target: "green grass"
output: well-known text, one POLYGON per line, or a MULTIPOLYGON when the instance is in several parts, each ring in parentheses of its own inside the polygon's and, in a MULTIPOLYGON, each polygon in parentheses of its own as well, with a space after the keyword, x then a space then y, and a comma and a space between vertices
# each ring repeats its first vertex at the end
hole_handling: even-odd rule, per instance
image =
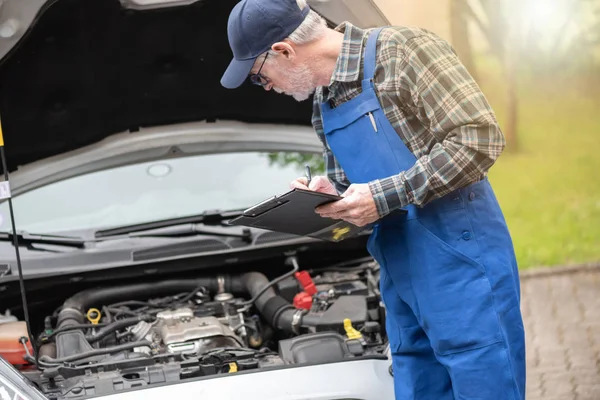
MULTIPOLYGON (((504 152, 491 170, 489 176, 507 220, 515 245, 519 265, 522 269, 534 266, 565 265, 600 261, 600 88, 585 91, 570 89, 566 92, 550 82, 545 84, 521 83, 519 93, 519 149, 516 153, 504 152)), ((481 79, 481 86, 496 112, 502 128, 505 118, 502 79, 481 79)))

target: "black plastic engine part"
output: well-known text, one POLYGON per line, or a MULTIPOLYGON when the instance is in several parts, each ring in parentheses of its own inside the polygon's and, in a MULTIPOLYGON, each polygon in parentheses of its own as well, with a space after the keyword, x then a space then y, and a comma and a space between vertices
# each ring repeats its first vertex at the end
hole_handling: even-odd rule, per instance
POLYGON ((351 295, 355 295, 368 296, 368 287, 362 282, 357 280, 357 281, 339 283, 332 285, 334 292, 336 296, 351 295))
POLYGON ((259 363, 258 360, 254 359, 244 359, 237 361, 237 363, 239 370, 246 370, 255 369, 259 367, 259 363))
POLYGON ((381 327, 379 323, 375 321, 367 321, 363 327, 363 334, 367 340, 370 345, 381 345, 382 343, 381 331, 381 327))
POLYGON ((353 325, 359 325, 367 321, 368 317, 366 300, 364 296, 342 296, 336 300, 324 313, 310 313, 304 316, 302 323, 303 326, 315 327, 317 331, 335 330, 341 333, 344 333, 343 324, 345 319, 349 319, 353 325))
POLYGON ((377 321, 381 318, 379 312, 381 307, 380 306, 380 301, 379 299, 376 295, 373 294, 366 296, 368 312, 370 319, 373 320, 377 321))
POLYGON ((282 340, 279 343, 279 353, 285 364, 323 363, 341 361, 352 356, 345 342, 344 337, 339 334, 332 332, 325 332, 323 333, 308 334, 290 339, 282 340))
POLYGON ((72 331, 64 332, 57 335, 55 340, 56 346, 56 358, 61 358, 70 356, 76 354, 86 353, 95 350, 86 339, 84 333, 79 330, 72 331))
POLYGON ((373 321, 369 321, 365 323, 364 328, 364 332, 367 333, 371 334, 372 333, 379 333, 381 330, 381 328, 378 322, 373 321))
MULTIPOLYGON (((133 388, 147 387, 151 384, 161 384, 181 381, 180 374, 181 370, 178 364, 165 364, 161 365, 152 365, 141 368, 135 368, 127 370, 102 371, 95 374, 85 374, 72 378, 68 378, 62 381, 58 395, 62 398, 80 398, 88 396, 100 396, 113 394, 117 391, 133 388)), ((49 388, 48 383, 44 382, 41 387, 45 392, 49 392, 49 388)))
POLYGON ((350 353, 356 356, 361 356, 364 352, 364 347, 360 340, 358 339, 351 339, 353 340, 348 340, 346 343, 347 348, 350 353))

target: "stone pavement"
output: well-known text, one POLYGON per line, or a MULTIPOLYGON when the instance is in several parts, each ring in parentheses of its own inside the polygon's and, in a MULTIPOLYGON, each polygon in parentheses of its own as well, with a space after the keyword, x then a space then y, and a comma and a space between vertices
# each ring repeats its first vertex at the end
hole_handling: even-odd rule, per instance
POLYGON ((521 272, 522 308, 526 332, 527 350, 527 400, 600 400, 600 265, 588 265, 568 268, 552 268, 521 272))

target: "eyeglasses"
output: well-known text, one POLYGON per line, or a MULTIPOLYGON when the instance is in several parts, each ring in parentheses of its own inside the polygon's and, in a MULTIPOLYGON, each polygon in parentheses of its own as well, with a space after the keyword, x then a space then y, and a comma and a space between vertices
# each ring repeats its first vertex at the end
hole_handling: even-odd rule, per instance
POLYGON ((263 86, 267 85, 269 83, 269 79, 260 73, 268 56, 268 53, 267 53, 259 69, 256 74, 251 74, 249 77, 252 83, 256 85, 263 86))

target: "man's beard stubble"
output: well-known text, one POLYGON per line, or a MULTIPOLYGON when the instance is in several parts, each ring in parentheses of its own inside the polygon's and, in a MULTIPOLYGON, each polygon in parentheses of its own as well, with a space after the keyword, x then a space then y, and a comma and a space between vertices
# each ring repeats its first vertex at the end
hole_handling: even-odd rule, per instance
POLYGON ((286 75, 286 85, 289 89, 285 91, 283 89, 276 87, 272 88, 278 93, 283 93, 292 96, 296 101, 300 102, 309 98, 314 92, 317 86, 314 82, 314 75, 310 68, 306 65, 300 65, 291 69, 290 69, 286 75))

